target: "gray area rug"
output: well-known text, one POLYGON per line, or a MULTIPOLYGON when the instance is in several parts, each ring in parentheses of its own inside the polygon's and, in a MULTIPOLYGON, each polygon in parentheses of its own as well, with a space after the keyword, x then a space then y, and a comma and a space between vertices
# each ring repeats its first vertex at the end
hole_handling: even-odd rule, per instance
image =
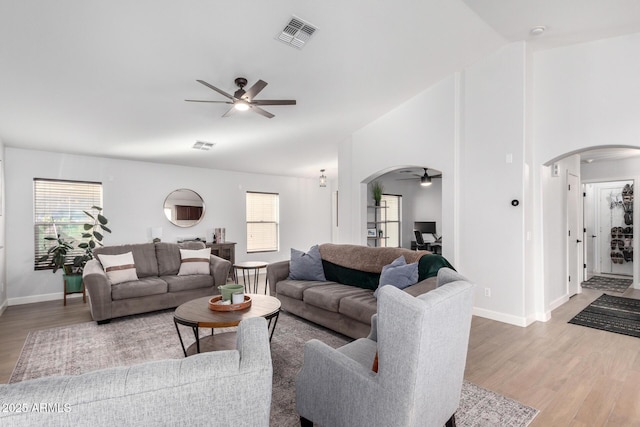
POLYGON ((640 338, 640 300, 636 299, 626 298, 603 294, 568 322, 569 323, 640 338))
POLYGON ((632 285, 633 281, 632 279, 627 279, 617 278, 605 276, 594 276, 581 284, 583 288, 586 288, 600 290, 606 292, 612 292, 623 293, 632 285))
MULTIPOLYGON (((173 321, 172 311, 161 312, 116 319, 105 325, 98 325, 94 322, 30 332, 18 361, 10 379, 10 383, 47 376, 58 375, 78 374, 109 367, 130 365, 152 360, 183 357, 173 321)), ((338 347, 348 342, 349 338, 282 312, 271 345, 274 370, 271 425, 279 427, 299 426, 299 419, 295 411, 295 378, 302 364, 304 343, 314 337, 333 347, 338 347)), ((457 425, 478 427, 515 426, 527 426, 537 414, 537 410, 465 381, 459 410, 456 414, 457 425)), ((183 328, 183 338, 194 340, 190 329, 183 328)))

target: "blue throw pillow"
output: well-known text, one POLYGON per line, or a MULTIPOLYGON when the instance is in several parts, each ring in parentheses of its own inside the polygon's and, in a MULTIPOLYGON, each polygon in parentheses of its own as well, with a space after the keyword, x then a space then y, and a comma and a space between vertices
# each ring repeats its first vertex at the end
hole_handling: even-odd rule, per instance
POLYGON ((378 289, 374 292, 374 296, 377 298, 378 290, 383 286, 388 285, 392 285, 400 289, 403 289, 412 285, 418 282, 418 262, 407 264, 404 257, 400 256, 390 264, 383 267, 380 277, 378 289))
POLYGON ((291 248, 290 270, 289 279, 296 280, 309 280, 326 281, 318 245, 313 245, 307 253, 291 248))

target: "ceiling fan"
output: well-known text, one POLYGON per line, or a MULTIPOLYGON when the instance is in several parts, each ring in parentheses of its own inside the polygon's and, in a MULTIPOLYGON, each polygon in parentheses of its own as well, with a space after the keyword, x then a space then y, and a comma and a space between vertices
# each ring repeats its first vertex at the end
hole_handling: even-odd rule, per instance
POLYGON ((229 117, 234 110, 242 111, 251 110, 267 118, 274 118, 273 114, 261 108, 261 106, 270 105, 296 105, 296 100, 254 100, 255 96, 263 90, 268 85, 264 80, 259 80, 245 92, 244 88, 247 84, 247 79, 242 77, 237 77, 235 83, 239 89, 232 95, 202 80, 195 80, 198 82, 226 97, 229 101, 194 100, 188 99, 184 101, 190 102, 221 103, 232 105, 231 109, 226 112, 222 117, 229 117))
MULTIPOLYGON (((414 175, 420 179, 420 185, 423 186, 430 186, 432 182, 432 178, 441 178, 442 174, 433 175, 429 175, 428 173, 428 169, 427 168, 423 168, 424 170, 424 174, 420 175, 421 174, 412 174, 414 175)), ((407 178, 410 179, 417 179, 415 178, 407 178)))

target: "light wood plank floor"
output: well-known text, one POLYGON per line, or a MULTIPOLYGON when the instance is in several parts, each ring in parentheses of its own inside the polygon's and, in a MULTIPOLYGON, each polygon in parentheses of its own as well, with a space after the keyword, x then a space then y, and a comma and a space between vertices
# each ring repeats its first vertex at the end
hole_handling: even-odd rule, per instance
MULTIPOLYGON (((552 319, 545 323, 537 322, 525 329, 478 317, 473 319, 465 379, 541 410, 531 427, 566 426, 640 426, 640 339, 568 324, 567 321, 599 296, 602 292, 586 289, 552 313, 552 319)), ((56 301, 9 307, 0 318, 0 382, 7 383, 29 331, 83 322, 91 320, 87 305, 74 298, 64 308, 61 301, 56 301)), ((624 296, 640 298, 640 292, 634 291, 624 296)))

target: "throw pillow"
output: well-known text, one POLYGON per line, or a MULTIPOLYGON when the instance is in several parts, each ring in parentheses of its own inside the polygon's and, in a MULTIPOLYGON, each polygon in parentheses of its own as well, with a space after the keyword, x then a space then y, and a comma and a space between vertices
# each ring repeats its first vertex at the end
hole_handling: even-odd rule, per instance
POLYGON ((291 251, 290 270, 289 279, 294 280, 309 280, 326 281, 318 245, 313 245, 307 253, 292 248, 291 251))
POLYGON ((392 285, 400 289, 403 289, 412 285, 418 282, 418 262, 407 264, 403 256, 401 256, 389 264, 383 267, 380 277, 378 289, 374 292, 374 296, 377 298, 378 290, 383 286, 388 285, 392 285))
POLYGON ((98 254, 97 256, 105 271, 108 278, 112 285, 124 282, 138 280, 133 255, 131 251, 123 254, 115 255, 98 254))
POLYGON ((180 270, 179 268, 178 276, 187 275, 206 275, 210 274, 210 260, 211 248, 206 248, 204 249, 193 250, 185 249, 180 249, 181 261, 180 270))

